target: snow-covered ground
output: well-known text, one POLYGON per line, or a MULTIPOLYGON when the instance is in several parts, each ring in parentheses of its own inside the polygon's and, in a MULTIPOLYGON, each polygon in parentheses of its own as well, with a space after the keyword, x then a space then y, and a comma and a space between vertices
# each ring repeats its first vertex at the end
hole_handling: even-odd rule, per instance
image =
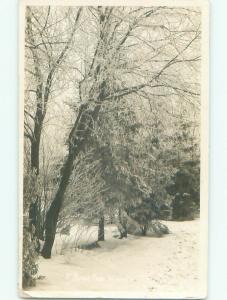
POLYGON ((200 223, 198 219, 193 221, 179 222, 164 222, 169 228, 171 233, 160 238, 148 237, 138 237, 129 235, 128 239, 117 239, 113 237, 116 231, 115 226, 107 226, 105 231, 106 241, 99 243, 101 247, 90 250, 79 250, 75 251, 73 242, 79 244, 94 240, 97 235, 97 228, 93 227, 86 231, 86 234, 81 232, 80 237, 75 238, 70 240, 65 237, 57 236, 52 259, 48 260, 40 258, 39 263, 39 272, 40 278, 37 282, 37 286, 26 292, 33 296, 50 296, 87 297, 92 296, 97 297, 160 298, 171 298, 196 297, 204 295, 204 278, 200 278, 200 264, 199 241, 200 223), (66 249, 71 246, 70 250, 66 249))

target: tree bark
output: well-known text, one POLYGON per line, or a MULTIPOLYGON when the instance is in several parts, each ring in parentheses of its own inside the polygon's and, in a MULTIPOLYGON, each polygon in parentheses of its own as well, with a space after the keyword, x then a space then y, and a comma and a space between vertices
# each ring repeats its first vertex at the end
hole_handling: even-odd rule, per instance
POLYGON ((104 215, 102 215, 99 220, 98 229, 98 241, 104 241, 105 237, 104 228, 104 215))
POLYGON ((97 105, 93 111, 88 112, 87 109, 88 107, 84 105, 81 108, 75 123, 69 135, 69 141, 68 139, 69 147, 69 152, 66 160, 62 168, 60 183, 57 191, 49 209, 46 216, 45 227, 45 242, 41 253, 44 258, 51 258, 51 252, 54 242, 57 224, 59 213, 62 206, 63 201, 65 192, 68 185, 71 174, 73 169, 73 165, 74 161, 78 155, 83 149, 92 131, 93 125, 97 118, 101 106, 97 105))
POLYGON ((46 216, 45 227, 45 242, 42 250, 41 253, 44 258, 50 258, 51 256, 51 252, 55 237, 57 223, 58 217, 63 201, 63 197, 68 184, 69 180, 73 167, 73 163, 74 159, 73 155, 69 155, 64 165, 62 172, 62 176, 61 181, 53 202, 51 204, 46 216))
POLYGON ((119 224, 118 228, 120 233, 120 239, 125 238, 127 238, 127 227, 126 220, 124 220, 124 216, 122 216, 122 210, 120 207, 118 213, 120 214, 118 215, 119 219, 119 224))
MULTIPOLYGON (((34 171, 36 176, 38 176, 39 175, 40 167, 39 163, 40 145, 42 129, 44 117, 42 111, 40 103, 42 95, 41 92, 41 85, 37 90, 37 103, 36 114, 34 118, 34 123, 35 121, 33 135, 31 141, 31 149, 30 156, 31 170, 34 171)), ((35 233, 37 239, 43 240, 44 238, 44 231, 43 224, 41 216, 41 197, 39 196, 38 195, 35 201, 36 209, 36 216, 35 233)), ((34 203, 31 202, 31 207, 34 203)))
POLYGON ((32 141, 31 142, 31 169, 35 171, 36 175, 39 175, 39 155, 40 145, 41 133, 41 129, 39 129, 35 128, 34 133, 34 137, 32 141))
POLYGON ((144 227, 143 225, 141 229, 142 233, 142 236, 146 236, 147 232, 147 227, 145 224, 144 227))

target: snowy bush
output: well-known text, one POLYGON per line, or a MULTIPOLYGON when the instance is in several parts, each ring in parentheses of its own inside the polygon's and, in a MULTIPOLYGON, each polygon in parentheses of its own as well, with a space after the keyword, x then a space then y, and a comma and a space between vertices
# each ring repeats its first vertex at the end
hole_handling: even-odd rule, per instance
POLYGON ((155 220, 153 221, 149 224, 149 227, 147 233, 148 236, 158 237, 162 237, 163 235, 168 234, 170 233, 168 227, 160 222, 160 221, 155 220))
POLYGON ((36 249, 38 245, 34 238, 33 239, 32 234, 30 231, 29 225, 29 221, 25 218, 24 217, 23 236, 23 271, 22 280, 23 288, 34 286, 36 282, 35 281, 36 275, 38 271, 38 264, 36 263, 38 256, 37 251, 36 249))
POLYGON ((37 265, 39 243, 37 238, 35 234, 35 228, 33 224, 31 224, 31 220, 29 218, 29 209, 33 199, 35 199, 38 193, 39 188, 39 184, 37 176, 33 172, 29 172, 24 175, 24 189, 23 208, 24 212, 23 223, 23 257, 22 284, 24 289, 28 287, 36 285, 35 284, 36 275, 38 271, 38 263, 37 265))
MULTIPOLYGON (((80 224, 78 220, 75 220, 69 219, 69 221, 71 220, 71 227, 69 231, 70 232, 65 233, 60 226, 57 230, 57 232, 53 248, 53 254, 64 255, 71 254, 86 245, 88 245, 96 240, 97 236, 97 227, 95 226, 91 226, 87 225, 82 222, 80 224)), ((59 226, 61 225, 60 223, 59 226)))
POLYGON ((142 197, 132 206, 128 208, 128 213, 132 219, 136 221, 139 224, 140 228, 141 234, 145 236, 147 233, 147 231, 152 220, 156 219, 158 215, 158 207, 156 202, 152 194, 151 194, 147 197, 142 197))
POLYGON ((190 194, 184 193, 183 194, 177 193, 174 199, 173 198, 172 209, 172 219, 175 220, 193 220, 195 216, 196 212, 196 206, 190 194))

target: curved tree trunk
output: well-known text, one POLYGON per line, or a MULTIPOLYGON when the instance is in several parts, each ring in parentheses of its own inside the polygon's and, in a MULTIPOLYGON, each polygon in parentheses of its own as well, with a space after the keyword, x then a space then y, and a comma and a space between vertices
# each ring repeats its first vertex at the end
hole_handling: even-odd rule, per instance
POLYGON ((74 161, 78 155, 83 149, 92 131, 93 126, 98 116, 99 111, 101 106, 99 105, 96 106, 93 111, 87 112, 87 105, 82 105, 75 123, 69 135, 69 141, 68 139, 69 147, 69 153, 64 164, 62 168, 61 174, 62 174, 58 188, 56 194, 52 203, 48 211, 46 216, 45 227, 45 242, 41 253, 44 258, 51 258, 51 252, 54 242, 57 224, 59 213, 62 206, 63 201, 65 192, 68 185, 71 174, 73 169, 73 165, 74 161))
POLYGON ((60 210, 62 205, 63 199, 64 194, 69 181, 70 176, 73 168, 73 164, 74 158, 72 155, 69 155, 66 162, 65 163, 62 172, 62 176, 61 181, 53 202, 51 204, 46 216, 45 229, 45 242, 42 250, 41 253, 44 258, 50 258, 51 256, 51 252, 55 237, 57 223, 60 210))

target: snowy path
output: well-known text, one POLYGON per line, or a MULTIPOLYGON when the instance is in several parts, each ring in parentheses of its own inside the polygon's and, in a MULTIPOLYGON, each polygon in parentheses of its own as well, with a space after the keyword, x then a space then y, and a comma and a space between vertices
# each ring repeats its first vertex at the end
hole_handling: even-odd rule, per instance
POLYGON ((69 296, 85 295, 89 296, 89 292, 96 292, 95 296, 122 296, 139 297, 182 297, 186 296, 195 297, 199 292, 203 293, 202 288, 202 284, 199 277, 199 220, 194 221, 180 222, 165 222, 172 233, 161 238, 141 237, 128 236, 130 238, 121 240, 112 238, 113 227, 110 226, 106 228, 107 241, 100 243, 101 247, 91 250, 83 250, 80 252, 71 252, 64 255, 56 255, 50 260, 45 260, 41 258, 39 262, 40 265, 39 274, 46 277, 37 281, 37 286, 28 292, 32 295, 36 296, 38 292, 43 292, 39 295, 48 295, 47 292, 52 292, 51 295, 59 295, 59 291, 67 291, 69 296))

